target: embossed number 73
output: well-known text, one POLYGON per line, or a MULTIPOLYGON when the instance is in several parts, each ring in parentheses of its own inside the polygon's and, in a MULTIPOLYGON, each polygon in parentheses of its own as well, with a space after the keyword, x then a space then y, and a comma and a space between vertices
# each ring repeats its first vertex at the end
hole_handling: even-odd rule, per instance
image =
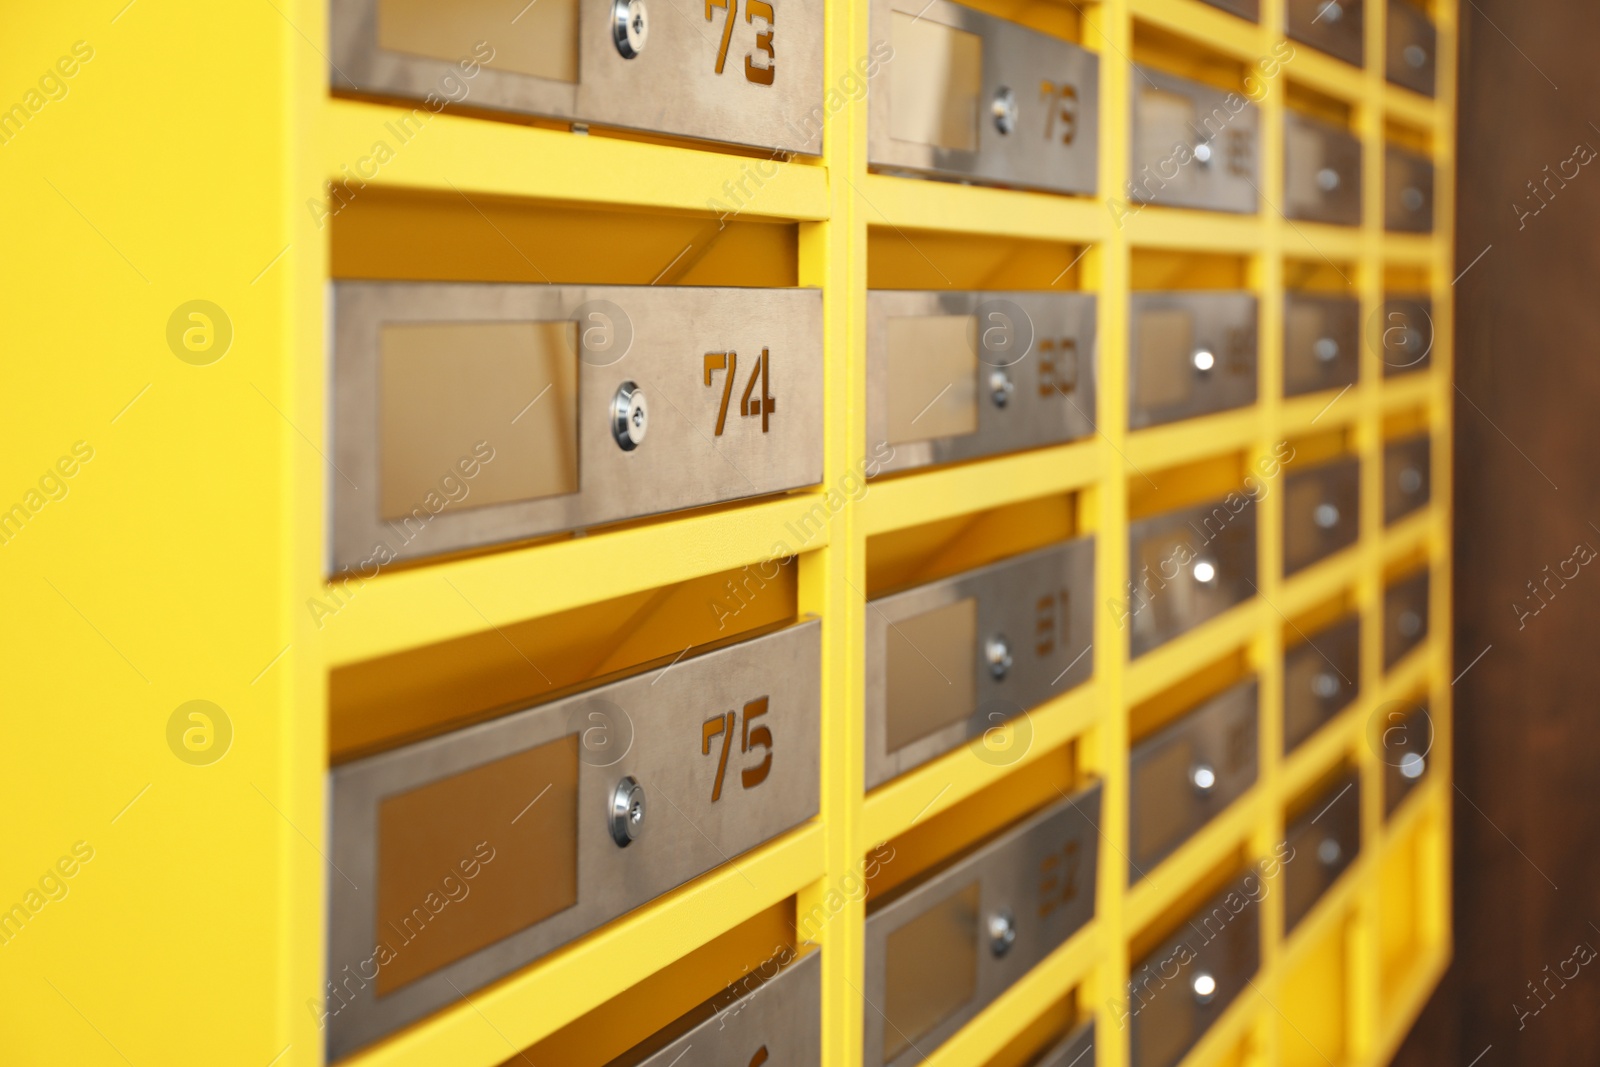
MULTIPOLYGON (((766 755, 760 764, 740 770, 742 788, 749 790, 763 782, 771 772, 773 737, 769 727, 765 725, 751 726, 752 720, 765 715, 768 710, 768 697, 764 696, 744 704, 740 752, 749 753, 758 748, 766 750, 766 755)), ((722 742, 712 796, 713 803, 720 799, 735 728, 739 718, 738 713, 730 711, 703 722, 702 731, 702 755, 711 755, 712 740, 721 734, 722 742)))
MULTIPOLYGON (((753 63, 753 54, 747 54, 744 61, 744 69, 747 80, 755 84, 772 85, 775 77, 775 53, 772 43, 776 15, 771 4, 760 0, 746 0, 745 20, 753 25, 757 17, 765 22, 767 29, 756 33, 756 45, 767 57, 765 66, 758 66, 753 63)), ((714 10, 722 7, 727 13, 714 69, 717 75, 723 74, 734 24, 737 19, 738 0, 705 0, 705 19, 714 22, 714 10)))

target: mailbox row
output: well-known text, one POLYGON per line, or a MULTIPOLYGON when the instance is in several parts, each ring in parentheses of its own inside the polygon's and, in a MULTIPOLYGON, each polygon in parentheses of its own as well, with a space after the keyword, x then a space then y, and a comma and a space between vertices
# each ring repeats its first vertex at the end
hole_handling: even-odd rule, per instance
MULTIPOLYGON (((618 287, 457 283, 335 282, 330 307, 332 354, 329 571, 371 575, 391 563, 817 485, 823 480, 823 297, 817 290, 618 287)), ((867 297, 866 458, 841 493, 885 473, 1071 442, 1095 433, 1097 298, 1087 294, 871 291, 867 297)), ((1137 292, 1132 296, 1127 423, 1135 430, 1254 404, 1258 394, 1258 299, 1247 292, 1137 292)), ((1362 324, 1355 299, 1294 291, 1285 297, 1283 389, 1291 397, 1355 384, 1362 347, 1381 352, 1386 376, 1425 368, 1431 360, 1433 329, 1426 298, 1392 296, 1362 324)), ((1406 483, 1427 477, 1424 461, 1406 483)))
MULTIPOLYGON (((663 0, 547 0, 507 21, 493 4, 444 5, 412 0, 332 0, 330 76, 336 90, 420 101, 426 108, 506 111, 581 124, 593 123, 813 155, 821 153, 823 117, 868 93, 868 159, 877 169, 1074 193, 1095 193, 1099 136, 1099 57, 1081 47, 947 0, 870 0, 870 47, 835 86, 823 86, 823 2, 815 0, 713 0, 687 14, 663 0)), ((1243 96, 1135 66, 1131 172, 1172 165, 1159 190, 1144 182, 1129 190, 1147 202, 1253 212, 1259 184, 1258 112, 1243 96)), ((1354 222, 1359 212, 1359 148, 1347 132, 1307 120, 1294 120, 1287 141, 1290 216, 1354 222)), ((1346 59, 1360 60, 1361 0, 1294 0, 1289 36, 1346 59)), ((1390 0, 1390 80, 1426 93, 1434 90, 1434 27, 1404 0, 1390 0)), ((1421 158, 1393 154, 1388 165, 1407 182, 1385 207, 1391 228, 1431 229, 1431 166, 1421 158), (1409 189, 1426 193, 1428 203, 1411 205, 1409 189)))
MULTIPOLYGON (((821 735, 821 622, 808 617, 678 661, 669 670, 629 674, 332 768, 330 779, 328 988, 323 1014, 331 1056, 346 1053, 448 1004, 817 816, 821 735)), ((874 599, 867 610, 864 787, 870 789, 963 745, 984 759, 983 735, 1091 678, 1094 541, 1081 537, 874 599)), ((867 1063, 898 1064, 940 1042, 1092 917, 1100 786, 1091 784, 923 878, 900 885, 869 902, 864 995, 878 1008, 866 1020, 867 1063)), ((1129 881, 1137 881, 1254 784, 1258 768, 1258 686, 1248 678, 1138 741, 1130 751, 1129 881)), ((1227 509, 1220 505, 1143 520, 1132 530, 1131 564, 1193 544, 1182 571, 1132 614, 1136 655, 1246 596, 1254 549, 1254 515, 1232 517, 1223 547, 1205 544, 1206 531, 1227 509)), ((1284 738, 1291 749, 1350 704, 1359 689, 1358 621, 1351 617, 1313 633, 1285 654, 1284 738)), ((1428 577, 1426 571, 1388 587, 1384 604, 1384 664, 1396 663, 1427 634, 1428 577)), ((1394 796, 1422 773, 1416 760, 1395 762, 1394 796)), ((1321 480, 1337 463, 1304 474, 1321 480)))

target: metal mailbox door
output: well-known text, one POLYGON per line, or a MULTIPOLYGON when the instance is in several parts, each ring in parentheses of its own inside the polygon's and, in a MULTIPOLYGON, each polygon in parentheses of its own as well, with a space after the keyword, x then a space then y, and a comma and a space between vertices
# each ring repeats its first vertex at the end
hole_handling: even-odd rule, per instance
POLYGON ((1430 500, 1431 472, 1431 437, 1424 435, 1389 443, 1385 446, 1383 459, 1384 523, 1389 525, 1424 506, 1430 500))
POLYGON ((885 457, 879 470, 891 471, 983 457, 1068 442, 1092 434, 1095 405, 1096 304, 1094 295, 1014 292, 939 292, 872 290, 867 296, 867 441, 869 454, 885 457))
POLYGON ((1359 773, 1352 771, 1338 779, 1286 830, 1286 840, 1292 850, 1291 858, 1284 863, 1284 926, 1286 932, 1292 930, 1357 857, 1360 844, 1360 792, 1359 773))
POLYGON ((1287 14, 1287 34, 1291 39, 1305 43, 1355 66, 1362 66, 1364 54, 1364 0, 1289 0, 1287 14))
POLYGON ((1284 214, 1291 219, 1354 226, 1361 222, 1361 171, 1362 149, 1361 142, 1346 129, 1288 111, 1285 115, 1285 171, 1284 214))
POLYGON ((610 1067, 821 1067, 821 951, 814 951, 799 957, 787 949, 653 1038, 606 1064, 610 1067), (764 977, 768 967, 781 967, 771 977, 764 977))
POLYGON ((1117 621, 1119 626, 1130 626, 1130 655, 1136 658, 1250 598, 1254 592, 1257 545, 1257 513, 1253 499, 1241 492, 1201 505, 1138 520, 1129 524, 1129 589, 1117 621))
POLYGON ((885 71, 869 87, 868 161, 874 168, 1067 193, 1093 194, 1097 189, 1099 58, 1079 46, 947 0, 870 0, 869 17, 873 53, 893 56, 885 71))
POLYGON ((865 787, 869 789, 972 740, 1090 679, 1092 673, 1094 538, 1085 536, 871 601, 866 614, 865 787))
POLYGON ((1129 883, 1135 883, 1256 783, 1258 765, 1258 683, 1253 677, 1214 697, 1133 747, 1129 754, 1130 776, 1129 883))
POLYGON ((671 671, 638 674, 332 769, 329 783, 331 808, 327 1017, 329 1059, 339 1057, 522 966, 817 815, 819 801, 820 701, 820 622, 812 620, 679 662, 671 671), (592 712, 632 726, 631 745, 620 758, 585 745, 592 712))
POLYGON ((1173 1067, 1193 1047, 1256 973, 1260 962, 1260 898, 1264 888, 1257 875, 1246 875, 1196 911, 1178 933, 1139 962, 1130 978, 1127 1010, 1130 1017, 1130 1063, 1135 1067, 1173 1067))
POLYGON ((1388 587, 1384 594, 1383 614, 1384 620, 1383 641, 1385 670, 1391 668, 1420 643, 1427 636, 1429 609, 1429 572, 1425 569, 1416 575, 1388 587))
POLYGON ((1095 1067, 1098 1058, 1094 1052, 1095 1040, 1095 1022, 1091 1017, 1077 1026, 1057 1043, 1048 1049, 1037 1059, 1031 1062, 1027 1067, 1095 1067))
POLYGON ((1240 94, 1227 92, 1135 63, 1131 85, 1133 95, 1129 195, 1136 202, 1246 214, 1257 211, 1260 176, 1260 111, 1240 94))
POLYGON ((1401 803, 1420 782, 1428 769, 1434 736, 1427 703, 1423 701, 1407 711, 1392 708, 1381 722, 1383 731, 1380 746, 1384 767, 1384 812, 1386 818, 1392 815, 1401 803))
POLYGON ((1436 74, 1437 30, 1426 14, 1405 0, 1388 0, 1385 68, 1387 81, 1432 97, 1435 92, 1436 74))
POLYGON ((1385 229, 1392 232, 1432 233, 1434 226, 1434 167, 1429 159, 1391 145, 1386 147, 1385 156, 1384 185, 1385 189, 1384 206, 1385 229))
POLYGON ((1360 303, 1353 298, 1297 292, 1285 293, 1284 393, 1291 397, 1354 384, 1359 375, 1360 303))
POLYGON ((1259 21, 1260 5, 1260 0, 1203 0, 1212 6, 1249 20, 1253 22, 1259 21))
MULTIPOLYGON (((335 89, 424 102, 400 123, 421 126, 448 105, 505 111, 816 155, 822 151, 824 4, 819 0, 715 0, 703 9, 674 7, 669 0, 608 0, 602 3, 550 0, 528 5, 492 0, 330 0, 330 80, 335 89)), ((864 79, 877 71, 882 57, 875 57, 857 72, 864 79)))
POLYGON ((1350 456, 1307 470, 1290 472, 1285 480, 1283 515, 1283 569, 1286 577, 1354 544, 1359 536, 1359 500, 1360 460, 1350 456))
POLYGON ((1423 297, 1404 297, 1392 296, 1386 298, 1382 306, 1382 318, 1374 327, 1379 333, 1373 340, 1383 362, 1384 377, 1423 369, 1430 365, 1434 338, 1431 298, 1423 297))
POLYGON ((1284 751, 1287 755, 1351 702, 1360 690, 1359 615, 1353 616, 1317 632, 1284 654, 1284 751))
POLYGON ((331 570, 375 571, 390 562, 812 485, 822 479, 822 295, 816 290, 337 282, 333 285, 331 570))
POLYGON ((1249 405, 1257 398, 1258 339, 1258 298, 1243 292, 1137 292, 1130 296, 1129 429, 1140 429, 1249 405))
POLYGON ((1101 788, 1098 782, 1030 816, 925 880, 891 891, 875 909, 870 906, 865 927, 864 1038, 863 1067, 903 1067, 918 1062, 1093 918, 1101 788))

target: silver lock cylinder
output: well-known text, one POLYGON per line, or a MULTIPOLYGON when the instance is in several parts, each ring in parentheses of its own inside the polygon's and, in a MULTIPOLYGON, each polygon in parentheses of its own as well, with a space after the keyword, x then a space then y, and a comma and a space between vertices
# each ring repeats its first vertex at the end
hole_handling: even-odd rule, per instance
POLYGON ((1211 560, 1205 558, 1196 561, 1192 568, 1192 575, 1195 581, 1203 585, 1211 585, 1216 581, 1218 572, 1215 563, 1211 560))
POLYGON ((619 781, 613 793, 609 814, 609 829, 614 842, 620 847, 626 847, 642 833, 646 814, 644 789, 632 776, 626 776, 619 781))
POLYGON ((1201 1005, 1206 1005, 1214 1001, 1217 991, 1217 982, 1209 972, 1201 971, 1196 973, 1191 981, 1191 991, 1197 1003, 1201 1005))
POLYGON ((1008 404, 1015 388, 1012 378, 1006 371, 998 369, 991 371, 988 382, 991 400, 997 408, 1005 408, 1008 404))
POLYGON ((1401 757, 1398 768, 1401 775, 1408 780, 1415 780, 1421 777, 1426 768, 1426 761, 1424 757, 1414 752, 1410 752, 1401 757))
POLYGON ((648 41, 648 16, 644 0, 614 0, 612 16, 613 39, 619 53, 626 59, 636 59, 644 50, 648 41))
POLYGON ((1317 673, 1312 679, 1311 688, 1314 695, 1321 699, 1331 699, 1340 692, 1340 684, 1338 678, 1332 673, 1326 671, 1317 673))
POLYGON ((1318 360, 1325 363, 1330 362, 1338 357, 1340 349, 1338 341, 1331 337, 1321 337, 1313 344, 1313 353, 1318 360))
POLYGON ((1398 619, 1398 629, 1403 636, 1409 638, 1417 637, 1422 631, 1422 620, 1420 614, 1414 611, 1407 610, 1401 613, 1398 619))
POLYGON ((1017 126, 1018 112, 1015 94, 1010 88, 1001 86, 997 91, 992 102, 991 109, 997 131, 1002 135, 1010 135, 1017 126))
POLYGON ((1197 162, 1203 167, 1209 167, 1214 155, 1214 150, 1209 142, 1201 142, 1194 147, 1192 152, 1193 158, 1197 162))
POLYGON ((1191 783, 1197 793, 1202 797, 1207 796, 1215 789, 1217 778, 1214 768, 1210 765, 1202 762, 1192 766, 1189 773, 1191 783))
POLYGON ((1331 867, 1339 862, 1343 855, 1341 843, 1335 838, 1329 837, 1323 839, 1318 845, 1316 853, 1319 862, 1325 866, 1331 867))
POLYGON ((1340 512, 1337 506, 1331 503, 1324 502, 1318 504, 1313 510, 1312 518, 1315 525, 1324 530, 1332 529, 1338 524, 1340 517, 1340 512))
POLYGON ((1344 14, 1341 4, 1338 0, 1327 0, 1320 7, 1318 12, 1312 22, 1322 21, 1332 24, 1341 20, 1344 14))
POLYGON ((1415 186, 1408 186, 1402 191, 1401 200, 1403 205, 1407 211, 1414 212, 1420 211, 1424 205, 1425 199, 1423 191, 1415 186))
POLYGON ((1407 467, 1401 471, 1398 477, 1399 488, 1406 494, 1413 494, 1420 490, 1422 483, 1421 471, 1414 467, 1407 467))
POLYGON ((625 381, 619 387, 612 401, 612 431, 617 444, 625 451, 632 451, 644 441, 648 427, 648 407, 644 391, 634 381, 625 381))
POLYGON ((1316 179, 1318 186, 1322 191, 1331 193, 1337 189, 1341 183, 1341 178, 1337 170, 1331 167, 1324 167, 1317 172, 1316 179))
POLYGON ((1003 679, 1009 671, 1013 663, 1012 649, 1008 639, 1002 634, 995 634, 985 642, 984 654, 992 676, 997 680, 1003 679))
POLYGON ((1410 44, 1403 49, 1403 57, 1406 63, 1414 69, 1422 69, 1426 63, 1428 56, 1426 50, 1419 44, 1410 44))
POLYGON ((1011 949, 1016 939, 1016 931, 1013 913, 1008 909, 1002 909, 989 915, 986 924, 992 954, 996 957, 1002 957, 1011 949))
POLYGON ((1191 362, 1196 371, 1202 375, 1206 375, 1215 367, 1216 361, 1214 353, 1208 348, 1202 347, 1195 350, 1191 356, 1191 362))

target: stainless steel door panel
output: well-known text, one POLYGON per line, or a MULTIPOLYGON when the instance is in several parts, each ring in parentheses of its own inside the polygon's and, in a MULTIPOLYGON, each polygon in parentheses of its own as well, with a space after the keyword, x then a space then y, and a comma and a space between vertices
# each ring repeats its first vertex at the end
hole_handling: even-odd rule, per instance
POLYGON ((977 458, 1067 442, 1092 434, 1095 403, 1096 303, 1094 295, 1017 292, 934 292, 873 290, 867 298, 867 438, 869 455, 887 455, 879 470, 890 471, 977 458))
POLYGON ((869 18, 873 52, 894 57, 869 87, 868 156, 874 168, 1071 193, 1093 194, 1097 187, 1099 58, 1074 44, 946 0, 872 0, 869 18))
POLYGON ((1093 616, 1094 538, 1085 536, 871 601, 866 612, 865 785, 868 790, 955 748, 1092 677, 1093 616))
POLYGON ((1431 355, 1435 337, 1431 299, 1424 297, 1416 298, 1390 297, 1383 302, 1381 320, 1368 328, 1374 334, 1372 341, 1383 362, 1383 373, 1385 377, 1423 369, 1431 365, 1431 355))
MULTIPOLYGON (((464 0, 438 4, 423 0, 330 0, 330 79, 334 88, 425 101, 413 114, 418 125, 450 103, 817 155, 822 151, 824 13, 822 0, 746 0, 740 11, 730 2, 686 9, 656 0, 616 4, 553 0, 525 7, 510 0, 464 0), (633 32, 618 32, 622 15, 633 32)), ((876 72, 876 60, 859 73, 876 72)))
POLYGON ((1130 752, 1130 785, 1129 884, 1138 881, 1253 785, 1258 775, 1258 682, 1252 678, 1213 698, 1133 747, 1130 752))
POLYGON ((821 1060, 821 951, 813 951, 798 959, 788 948, 668 1029, 676 1033, 692 1022, 692 1027, 673 1040, 652 1039, 608 1063, 606 1067, 760 1067, 819 1067, 821 1060), (782 969, 761 982, 768 968, 782 963, 782 969))
POLYGON ((1355 66, 1362 66, 1364 53, 1364 0, 1289 0, 1287 14, 1287 34, 1291 39, 1305 43, 1355 66))
POLYGON ((333 284, 331 435, 331 568, 365 571, 389 562, 790 489, 819 482, 822 475, 822 336, 820 291, 794 290, 341 282, 333 284), (633 386, 638 442, 616 428, 618 404, 633 386), (467 476, 467 453, 480 446, 481 473, 467 476))
POLYGON ((1384 763, 1384 812, 1386 818, 1394 813, 1406 796, 1422 781, 1433 759, 1432 747, 1435 737, 1426 702, 1412 706, 1409 710, 1391 707, 1377 725, 1381 727, 1380 755, 1384 763))
POLYGON ((1434 167, 1429 159, 1391 145, 1386 147, 1384 180, 1385 186, 1384 209, 1385 229, 1392 232, 1432 233, 1434 226, 1434 167))
POLYGON ((1260 185, 1260 111, 1240 93, 1224 91, 1136 63, 1131 81, 1132 100, 1129 199, 1143 203, 1248 214, 1257 211, 1260 185))
POLYGON ((328 1053, 333 1059, 457 999, 817 815, 819 799, 820 705, 820 622, 813 620, 683 661, 670 671, 644 673, 332 769, 330 779, 328 1053), (602 710, 633 725, 630 749, 605 764, 580 744, 592 712, 602 710))
POLYGON ((1359 535, 1359 505, 1360 461, 1352 455, 1308 470, 1290 472, 1285 479, 1283 513, 1283 564, 1286 577, 1355 543, 1359 535))
POLYGON ((1385 446, 1383 462, 1384 480, 1384 523, 1388 525, 1424 506, 1430 499, 1431 475, 1431 439, 1426 433, 1419 436, 1389 443, 1385 446))
POLYGON ((1076 1027, 1056 1044, 1049 1048, 1037 1059, 1031 1062, 1027 1067, 1095 1067, 1098 1058, 1094 1051, 1095 1041, 1095 1022, 1092 1017, 1076 1027))
POLYGON ((1436 72, 1437 30, 1426 14, 1413 5, 1402 0, 1388 0, 1388 15, 1386 53, 1386 77, 1391 82, 1429 96, 1435 94, 1436 72))
POLYGON ((1208 4, 1251 21, 1259 21, 1260 5, 1260 0, 1203 0, 1208 4))
POLYGON ((1134 659, 1251 597, 1255 590, 1257 538, 1255 502, 1242 492, 1201 505, 1130 522, 1130 582, 1123 610, 1117 618, 1118 626, 1131 625, 1130 652, 1134 659))
POLYGON ((1093 918, 1101 788, 1098 782, 1033 815, 926 879, 894 894, 868 913, 865 926, 864 1067, 900 1067, 920 1061, 1093 918))
POLYGON ((1347 706, 1360 690, 1359 615, 1353 616, 1310 635, 1306 641, 1287 651, 1284 656, 1284 753, 1288 754, 1347 706))
POLYGON ((1129 428, 1138 429, 1250 405, 1257 397, 1258 338, 1258 300, 1247 292, 1137 292, 1130 296, 1129 428))
POLYGON ((1286 831, 1286 841, 1292 850, 1291 856, 1284 864, 1284 924, 1286 932, 1292 930, 1357 857, 1360 845, 1360 796, 1359 773, 1352 771, 1334 782, 1286 831))
POLYGON ((1429 572, 1425 569, 1414 576, 1388 587, 1384 594, 1384 624, 1383 637, 1385 669, 1391 668, 1427 637, 1429 610, 1429 572))
POLYGON ((1129 984, 1127 1010, 1130 1016, 1130 1063, 1135 1067, 1173 1067, 1193 1047, 1256 973, 1260 962, 1260 900, 1265 890, 1258 876, 1250 873, 1199 908, 1171 939, 1150 953, 1134 967, 1129 984))
POLYGON ((1291 219, 1355 226, 1361 222, 1361 142, 1346 129, 1288 111, 1285 115, 1285 171, 1284 214, 1291 219))
POLYGON ((1360 303, 1352 298, 1289 291, 1285 296, 1284 393, 1291 397, 1354 384, 1359 375, 1360 303))

